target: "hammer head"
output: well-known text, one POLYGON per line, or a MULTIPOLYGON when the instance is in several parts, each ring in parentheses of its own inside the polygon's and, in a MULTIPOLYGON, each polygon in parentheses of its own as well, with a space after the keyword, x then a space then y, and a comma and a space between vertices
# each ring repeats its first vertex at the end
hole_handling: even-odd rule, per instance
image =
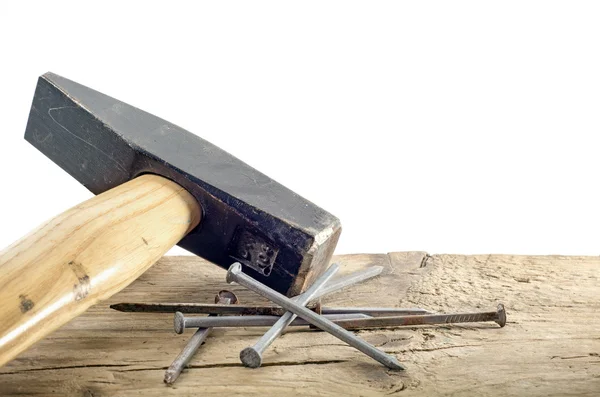
POLYGON ((242 263, 247 273, 263 283, 280 292, 291 296, 304 291, 327 266, 341 232, 340 222, 337 218, 224 151, 184 129, 134 107, 55 74, 47 73, 39 78, 24 138, 96 195, 146 173, 156 174, 175 181, 190 192, 198 200, 203 212, 201 224, 179 242, 180 246, 226 269, 235 261, 242 263))

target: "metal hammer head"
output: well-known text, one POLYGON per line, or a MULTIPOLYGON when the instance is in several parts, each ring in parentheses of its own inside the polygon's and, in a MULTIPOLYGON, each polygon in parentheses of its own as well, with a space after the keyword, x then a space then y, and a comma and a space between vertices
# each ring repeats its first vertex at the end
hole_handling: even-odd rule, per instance
POLYGON ((24 138, 96 195, 145 173, 156 174, 175 181, 190 192, 198 200, 203 212, 202 223, 179 242, 180 246, 224 268, 236 261, 244 265, 248 274, 277 291, 291 296, 302 292, 327 266, 341 232, 340 222, 337 218, 224 151, 184 129, 134 107, 52 73, 47 73, 39 78, 24 138))

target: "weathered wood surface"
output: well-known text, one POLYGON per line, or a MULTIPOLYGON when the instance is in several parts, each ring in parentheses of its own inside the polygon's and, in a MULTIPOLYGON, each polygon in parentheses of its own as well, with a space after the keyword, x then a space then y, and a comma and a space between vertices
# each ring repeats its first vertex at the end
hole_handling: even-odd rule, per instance
POLYGON ((600 257, 546 257, 487 255, 477 256, 440 255, 432 256, 419 252, 375 255, 344 255, 336 258, 345 273, 376 264, 386 266, 381 277, 325 299, 327 305, 366 306, 417 306, 438 311, 492 310, 498 301, 506 304, 509 324, 501 330, 494 324, 471 324, 448 326, 427 326, 358 332, 362 337, 389 353, 395 354, 409 369, 403 373, 392 372, 329 335, 309 330, 286 333, 265 355, 263 368, 252 370, 240 366, 238 352, 254 342, 266 330, 262 328, 216 330, 173 387, 162 384, 164 371, 192 334, 177 335, 172 332, 172 315, 119 313, 108 309, 108 304, 126 301, 212 302, 215 292, 225 288, 234 290, 244 302, 265 302, 252 293, 225 283, 225 271, 193 257, 166 257, 123 291, 69 323, 0 369, 0 395, 61 395, 92 396, 133 395, 156 396, 199 394, 208 395, 312 395, 316 396, 421 395, 588 395, 600 395, 600 257))

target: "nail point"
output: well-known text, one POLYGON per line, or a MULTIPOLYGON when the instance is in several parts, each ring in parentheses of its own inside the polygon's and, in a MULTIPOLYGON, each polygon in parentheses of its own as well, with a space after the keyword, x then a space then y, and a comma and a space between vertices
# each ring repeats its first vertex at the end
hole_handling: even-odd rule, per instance
POLYGON ((406 367, 401 364, 394 356, 390 356, 392 365, 390 368, 394 370, 397 370, 402 371, 406 370, 406 367))

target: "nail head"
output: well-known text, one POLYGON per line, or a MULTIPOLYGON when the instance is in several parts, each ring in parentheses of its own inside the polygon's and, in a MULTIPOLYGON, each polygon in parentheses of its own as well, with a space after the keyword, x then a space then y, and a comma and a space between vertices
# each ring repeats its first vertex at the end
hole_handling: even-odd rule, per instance
POLYGON ((183 313, 179 312, 176 312, 174 316, 174 329, 177 334, 181 334, 184 332, 185 326, 185 319, 183 313))
POLYGON ((226 290, 221 290, 215 297, 215 303, 220 303, 220 302, 228 304, 238 304, 239 300, 237 296, 233 292, 226 290))
POLYGON ((240 352, 240 359, 245 366, 251 368, 257 368, 261 366, 262 362, 262 358, 260 354, 252 347, 247 347, 240 352))
POLYGON ((498 318, 495 322, 501 327, 504 327, 506 324, 506 313, 504 305, 500 303, 497 308, 498 318))
POLYGON ((232 264, 228 270, 226 279, 227 283, 231 284, 231 283, 235 282, 235 276, 241 273, 241 264, 237 262, 233 264, 232 264))

